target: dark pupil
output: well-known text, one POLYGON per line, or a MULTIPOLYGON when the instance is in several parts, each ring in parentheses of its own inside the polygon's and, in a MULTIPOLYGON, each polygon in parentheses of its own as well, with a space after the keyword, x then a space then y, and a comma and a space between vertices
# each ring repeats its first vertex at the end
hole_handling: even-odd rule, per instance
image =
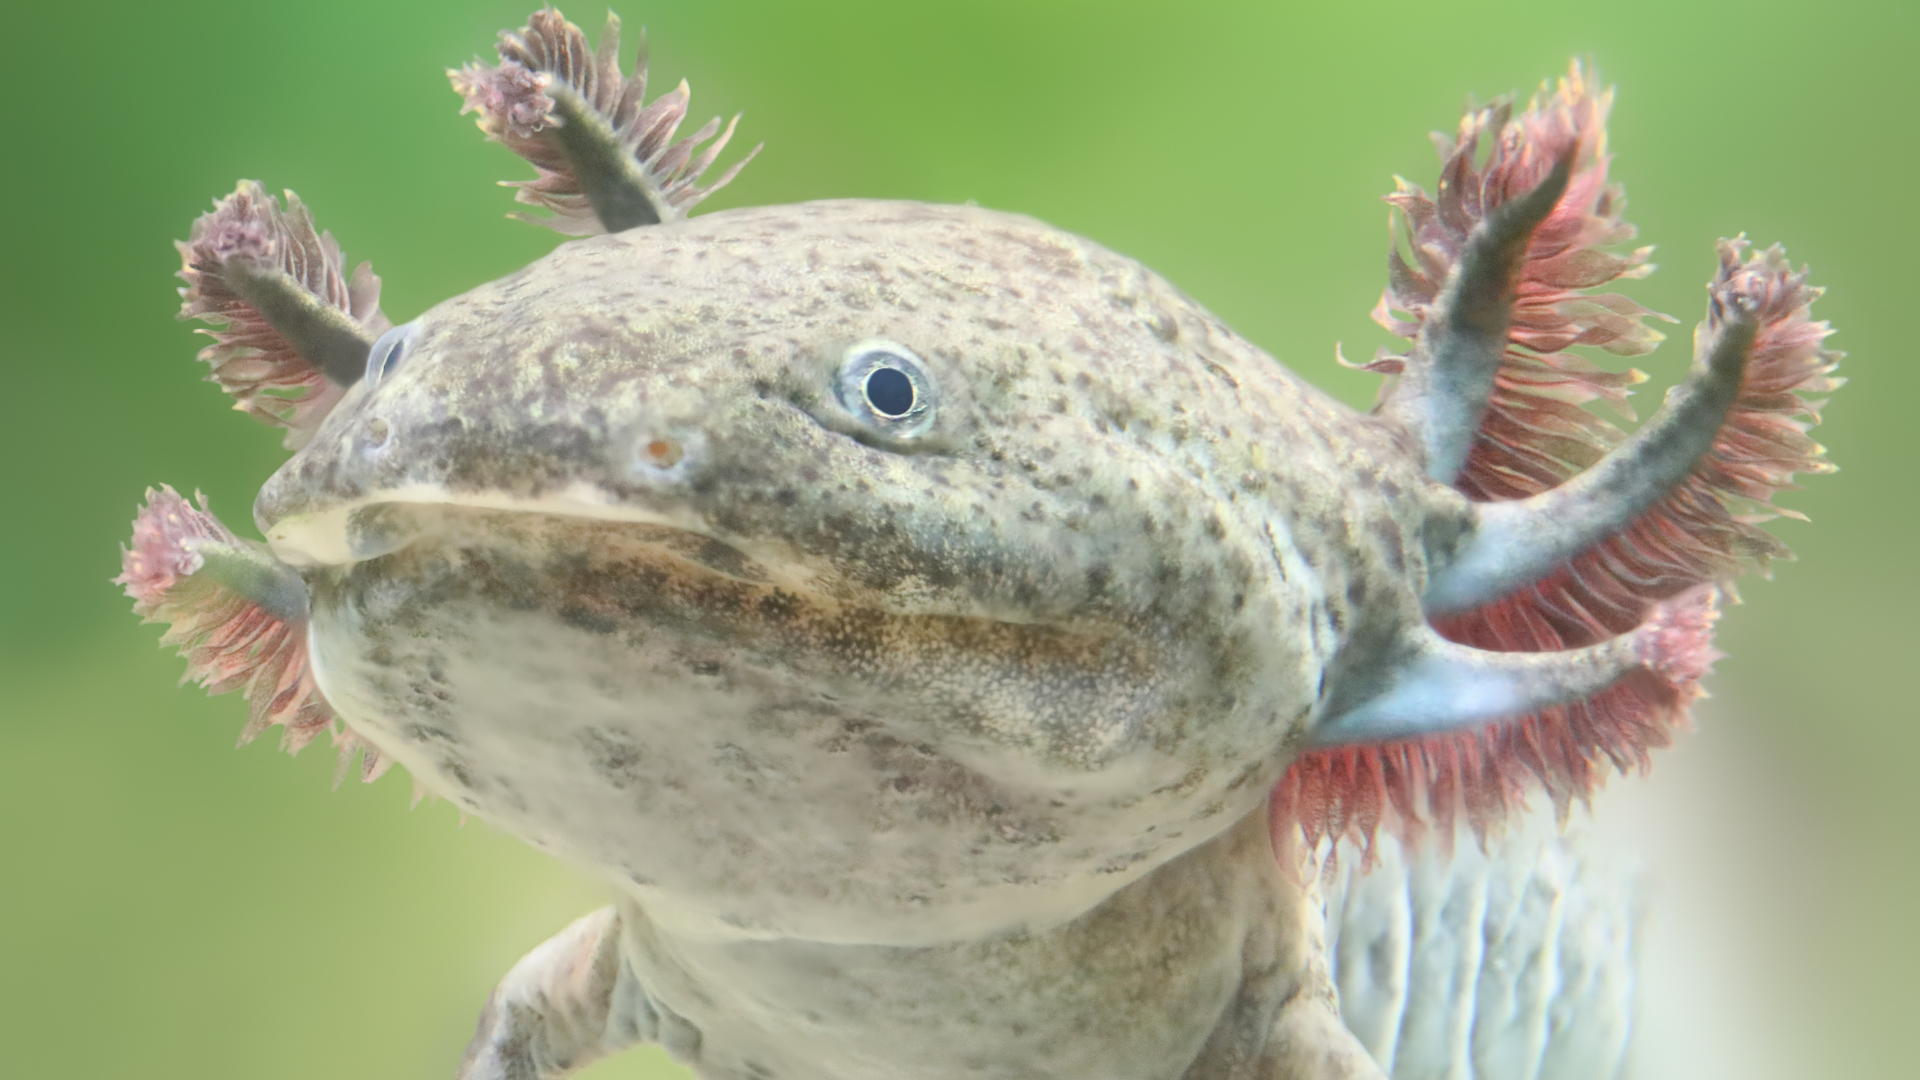
POLYGON ((878 412, 889 417, 898 417, 906 415, 914 405, 915 391, 911 380, 901 369, 890 367, 880 367, 872 371, 867 377, 864 388, 868 403, 878 412))

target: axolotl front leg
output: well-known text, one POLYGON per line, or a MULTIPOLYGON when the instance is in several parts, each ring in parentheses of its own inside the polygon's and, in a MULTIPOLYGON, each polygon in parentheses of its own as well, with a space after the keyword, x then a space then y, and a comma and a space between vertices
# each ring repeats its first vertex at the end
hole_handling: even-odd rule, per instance
POLYGON ((489 998, 456 1075, 459 1080, 548 1080, 566 1075, 601 1058, 644 1043, 659 1043, 679 1060, 690 1061, 699 1053, 700 1034, 691 1024, 649 999, 623 952, 623 919, 615 907, 606 907, 581 918, 516 962, 489 998))
POLYGON ((843 1078, 906 1076, 1190 1077, 1196 1080, 1384 1080, 1368 1051, 1342 1024, 1326 956, 1326 929, 1319 900, 1280 869, 1263 815, 1255 814, 1069 923, 935 946, 848 945, 787 939, 694 940, 660 930, 632 900, 580 920, 518 962, 491 998, 459 1075, 462 1080, 554 1080, 622 1045, 654 1040, 705 1076, 843 1078))

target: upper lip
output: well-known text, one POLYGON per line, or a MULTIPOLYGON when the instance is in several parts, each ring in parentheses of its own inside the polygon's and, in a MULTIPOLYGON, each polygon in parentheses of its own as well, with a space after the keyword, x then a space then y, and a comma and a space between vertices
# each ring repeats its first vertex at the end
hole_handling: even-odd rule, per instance
MULTIPOLYGON (((281 561, 296 567, 346 565, 402 547, 409 537, 385 533, 369 535, 366 516, 358 512, 385 505, 449 506, 651 524, 712 539, 705 522, 689 511, 667 511, 625 500, 616 502, 589 485, 578 483, 537 498, 525 498, 506 493, 476 492, 456 493, 435 485, 419 484, 381 491, 318 508, 285 514, 264 528, 268 544, 281 561)), ((388 521, 380 523, 402 529, 405 523, 388 521)))

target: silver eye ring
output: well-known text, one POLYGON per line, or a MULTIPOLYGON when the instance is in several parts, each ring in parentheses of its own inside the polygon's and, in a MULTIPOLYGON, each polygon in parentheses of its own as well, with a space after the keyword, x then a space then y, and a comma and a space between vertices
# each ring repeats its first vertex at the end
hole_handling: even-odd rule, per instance
POLYGON ((938 387, 923 362, 907 347, 887 339, 871 339, 854 344, 846 351, 838 380, 838 394, 843 406, 866 425, 895 438, 911 438, 923 433, 935 422, 938 405, 938 387))

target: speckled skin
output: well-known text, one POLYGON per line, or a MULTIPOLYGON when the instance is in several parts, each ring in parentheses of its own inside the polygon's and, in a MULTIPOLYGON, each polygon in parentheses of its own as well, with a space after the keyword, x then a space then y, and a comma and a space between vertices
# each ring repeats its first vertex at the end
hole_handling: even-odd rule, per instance
POLYGON ((308 579, 314 670, 338 714, 433 789, 496 826, 606 874, 620 887, 621 970, 654 1015, 680 1016, 700 1036, 679 1048, 705 1076, 1377 1076, 1334 1017, 1315 903, 1274 865, 1263 811, 1268 791, 1351 671, 1417 626, 1430 555, 1463 529, 1462 497, 1430 481, 1395 432, 1324 397, 1139 264, 1028 219, 969 207, 846 201, 730 211, 583 241, 424 314, 397 370, 355 388, 262 492, 255 513, 276 554, 308 579), (904 442, 864 427, 833 391, 846 348, 876 337, 902 343, 925 360, 940 395, 932 428, 904 442))

